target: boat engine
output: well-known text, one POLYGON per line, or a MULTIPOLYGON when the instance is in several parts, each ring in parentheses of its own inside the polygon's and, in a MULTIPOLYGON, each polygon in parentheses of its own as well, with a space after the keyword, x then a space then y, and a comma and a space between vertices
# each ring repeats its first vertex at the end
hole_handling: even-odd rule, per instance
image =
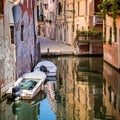
POLYGON ((41 66, 40 67, 40 71, 47 73, 48 72, 47 68, 43 65, 41 66))
POLYGON ((21 87, 20 86, 16 86, 12 88, 12 96, 14 100, 17 100, 21 99, 21 87))

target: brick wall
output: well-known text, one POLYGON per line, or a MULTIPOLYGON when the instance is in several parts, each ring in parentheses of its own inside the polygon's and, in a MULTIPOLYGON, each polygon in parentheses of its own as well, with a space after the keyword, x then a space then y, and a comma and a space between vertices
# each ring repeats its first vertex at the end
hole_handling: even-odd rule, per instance
POLYGON ((117 29, 117 39, 116 43, 114 39, 113 28, 113 20, 110 16, 106 16, 106 24, 107 22, 106 27, 106 43, 104 45, 104 60, 108 62, 112 65, 118 69, 120 69, 120 55, 119 57, 120 51, 119 47, 120 45, 120 17, 117 17, 116 23, 117 29), (112 29, 112 36, 111 41, 112 39, 112 44, 108 44, 110 43, 108 42, 110 38, 110 26, 112 29))

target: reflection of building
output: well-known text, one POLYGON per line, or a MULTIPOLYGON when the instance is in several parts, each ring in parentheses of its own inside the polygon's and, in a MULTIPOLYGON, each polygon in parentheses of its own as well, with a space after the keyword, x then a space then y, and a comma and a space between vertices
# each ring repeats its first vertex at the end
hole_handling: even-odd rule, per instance
POLYGON ((25 120, 23 119, 28 120, 36 120, 37 119, 40 112, 39 110, 40 104, 41 103, 31 106, 33 105, 31 105, 25 101, 26 102, 22 101, 17 103, 16 101, 12 106, 12 111, 15 116, 15 120, 25 120))
POLYGON ((79 60, 78 69, 77 73, 76 80, 77 81, 75 86, 76 86, 75 98, 76 104, 75 104, 77 107, 75 109, 77 116, 79 116, 80 119, 92 119, 96 118, 97 119, 101 119, 101 116, 99 116, 100 112, 101 112, 100 109, 102 106, 103 105, 102 100, 102 58, 98 60, 98 58, 83 58, 79 60), (98 64, 99 62, 99 66, 98 64), (94 67, 93 65, 94 63, 94 67), (78 111, 80 112, 77 112, 78 111))
POLYGON ((69 109, 70 105, 71 107, 73 103, 72 97, 73 99, 73 93, 72 95, 73 90, 73 86, 74 82, 73 84, 74 81, 73 80, 75 76, 74 75, 75 71, 74 71, 76 69, 75 67, 74 70, 73 69, 73 66, 74 68, 76 62, 75 63, 76 59, 76 58, 71 59, 73 58, 71 58, 69 59, 65 57, 61 57, 57 60, 59 60, 58 63, 59 67, 58 65, 59 71, 59 79, 57 81, 57 97, 56 95, 57 99, 57 115, 59 120, 67 119, 69 120, 73 120, 68 118, 69 116, 73 116, 74 115, 69 112, 72 112, 72 109, 69 109))
POLYGON ((40 91, 38 95, 36 96, 31 100, 25 100, 15 101, 17 102, 11 101, 9 98, 8 100, 6 99, 0 103, 0 120, 37 120, 40 115, 40 102, 46 98, 47 96, 45 92, 46 91, 40 91))
POLYGON ((57 111, 57 115, 59 119, 74 120, 74 119, 77 120, 81 119, 81 120, 98 118, 99 119, 102 117, 98 115, 101 114, 101 109, 103 104, 102 101, 102 57, 101 59, 99 58, 68 58, 70 59, 64 58, 62 58, 58 60, 60 61, 58 68, 59 66, 61 74, 61 75, 58 82, 59 82, 57 87, 58 89, 58 95, 59 95, 57 100, 58 104, 57 111), (93 65, 94 63, 94 67, 93 65))
POLYGON ((5 101, 0 102, 0 120, 15 120, 15 116, 13 115, 12 110, 11 104, 7 104, 7 99, 3 100, 5 101))
POLYGON ((56 113, 57 109, 56 96, 55 97, 56 85, 56 81, 48 81, 45 86, 46 86, 46 90, 45 88, 47 96, 47 97, 51 106, 53 112, 56 113))
POLYGON ((117 120, 120 118, 120 73, 116 71, 111 67, 107 64, 105 62, 104 64, 104 76, 105 80, 106 84, 105 82, 104 93, 103 100, 106 107, 106 112, 107 116, 109 116, 113 115, 113 117, 117 120))

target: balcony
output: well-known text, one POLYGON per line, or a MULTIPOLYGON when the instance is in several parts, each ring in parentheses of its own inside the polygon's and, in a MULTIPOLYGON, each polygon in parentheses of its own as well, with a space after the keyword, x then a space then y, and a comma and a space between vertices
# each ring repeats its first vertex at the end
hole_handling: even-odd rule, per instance
POLYGON ((93 30, 86 31, 82 31, 78 30, 76 32, 76 41, 79 43, 88 43, 92 42, 97 43, 101 43, 102 41, 102 32, 97 31, 93 29, 93 30))
POLYGON ((102 16, 98 15, 94 15, 93 18, 93 26, 98 25, 102 25, 103 24, 103 20, 102 16))

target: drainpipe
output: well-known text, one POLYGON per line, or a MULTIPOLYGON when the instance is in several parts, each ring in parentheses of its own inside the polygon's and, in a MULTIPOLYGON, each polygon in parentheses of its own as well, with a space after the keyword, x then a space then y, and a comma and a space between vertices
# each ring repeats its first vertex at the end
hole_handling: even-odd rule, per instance
POLYGON ((64 0, 64 42, 66 42, 66 0, 64 0))
POLYGON ((75 25, 75 0, 73 0, 73 33, 74 35, 75 25))
MULTIPOLYGON (((120 72, 120 42, 118 45, 118 65, 119 67, 118 68, 120 72)), ((119 30, 120 32, 120 29, 119 30)), ((120 39, 120 36, 119 37, 120 39)), ((117 38, 116 37, 116 39, 117 39, 117 38)))
POLYGON ((35 1, 33 0, 32 0, 32 4, 33 14, 33 23, 34 35, 34 43, 35 47, 34 52, 34 65, 36 62, 36 54, 37 56, 36 51, 37 51, 36 48, 36 40, 37 42, 36 38, 37 39, 36 35, 36 31, 35 20, 35 10, 34 9, 35 5, 35 1))

